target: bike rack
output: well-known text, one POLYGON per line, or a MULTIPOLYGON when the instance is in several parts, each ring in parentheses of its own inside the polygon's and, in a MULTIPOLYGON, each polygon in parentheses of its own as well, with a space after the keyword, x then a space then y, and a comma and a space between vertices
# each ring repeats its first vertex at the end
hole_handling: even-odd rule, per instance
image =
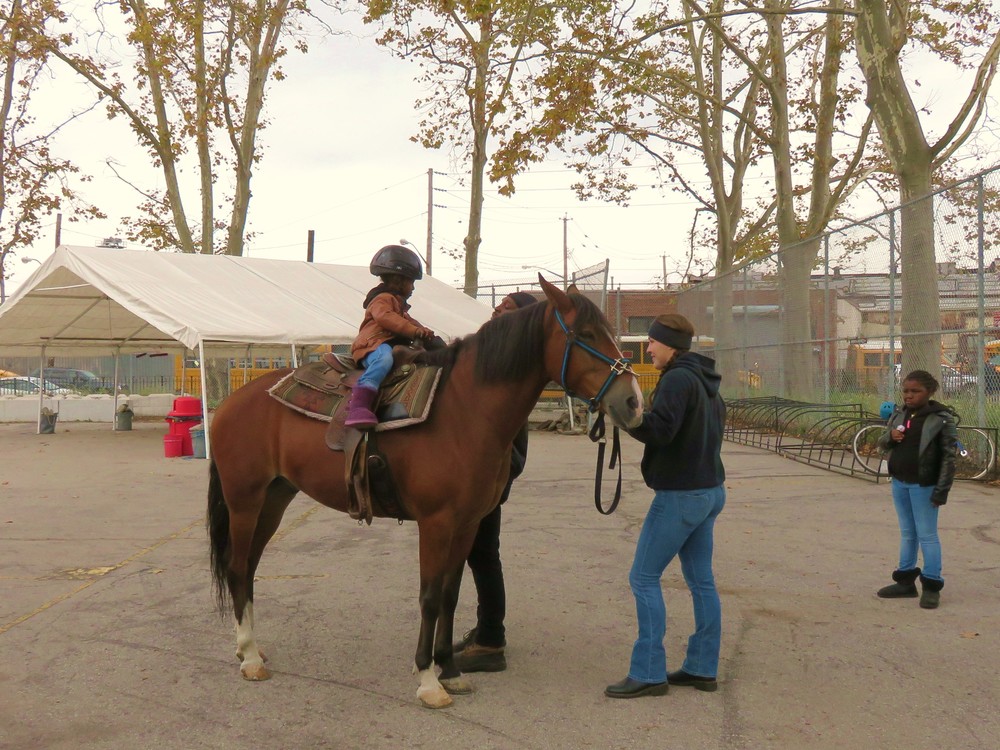
MULTIPOLYGON (((854 453, 854 439, 859 430, 868 425, 884 425, 885 421, 878 415, 865 411, 861 403, 833 404, 803 402, 776 397, 759 397, 728 401, 724 438, 733 442, 774 451, 793 460, 868 480, 876 483, 889 477, 860 461, 854 453)), ((998 430, 994 428, 975 428, 983 431, 996 447, 998 430)), ((998 470, 998 458, 994 449, 993 464, 984 479, 994 478, 998 470)))

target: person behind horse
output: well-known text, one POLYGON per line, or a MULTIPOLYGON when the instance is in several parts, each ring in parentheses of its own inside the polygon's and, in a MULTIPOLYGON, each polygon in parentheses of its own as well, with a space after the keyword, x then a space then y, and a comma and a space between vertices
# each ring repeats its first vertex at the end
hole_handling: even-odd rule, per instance
POLYGON ((356 338, 352 344, 351 355, 364 370, 353 389, 345 425, 361 430, 372 429, 379 422, 372 410, 380 385, 393 366, 393 344, 410 344, 416 338, 430 340, 435 336, 434 331, 424 326, 407 313, 410 307, 407 301, 414 291, 414 282, 422 278, 422 268, 419 257, 411 249, 398 245, 387 245, 377 252, 370 264, 371 273, 379 277, 382 282, 369 291, 363 304, 365 315, 356 338))
POLYGON ((724 468, 720 457, 726 407, 719 393, 721 377, 714 369, 714 360, 689 351, 695 331, 691 323, 681 314, 658 315, 649 329, 648 353, 660 376, 640 425, 628 433, 645 444, 641 467, 642 477, 655 494, 638 539, 629 581, 636 603, 638 630, 626 678, 605 688, 605 695, 614 699, 666 694, 669 684, 707 691, 716 690, 721 634, 721 607, 712 569, 714 524, 725 503, 724 468), (681 669, 667 674, 664 642, 667 618, 660 578, 674 557, 679 555, 683 576, 693 600, 695 631, 689 638, 686 657, 681 669))
MULTIPOLYGON (((508 499, 514 479, 520 475, 526 463, 528 440, 526 423, 515 437, 512 446, 510 473, 498 505, 480 521, 479 527, 467 560, 475 584, 478 601, 476 626, 465 634, 463 639, 453 645, 457 664, 461 672, 495 672, 506 670, 505 645, 505 588, 500 552, 501 506, 508 499)), ((529 306, 537 302, 536 298, 527 292, 515 292, 505 297, 495 308, 492 318, 529 306)))

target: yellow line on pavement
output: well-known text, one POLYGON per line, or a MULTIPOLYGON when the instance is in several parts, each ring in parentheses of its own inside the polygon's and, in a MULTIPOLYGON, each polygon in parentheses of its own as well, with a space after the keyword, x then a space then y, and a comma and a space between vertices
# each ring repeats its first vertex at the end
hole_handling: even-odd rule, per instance
POLYGON ((317 504, 303 513, 291 522, 274 534, 271 541, 276 541, 284 537, 305 523, 308 518, 324 506, 317 504))
POLYGON ((180 530, 137 552, 115 565, 102 570, 101 574, 72 591, 63 594, 40 606, 33 611, 18 618, 7 624, 0 626, 0 635, 20 624, 54 606, 74 596, 92 585, 105 575, 121 568, 154 550, 186 533, 195 526, 203 522, 199 519, 192 522, 180 530))

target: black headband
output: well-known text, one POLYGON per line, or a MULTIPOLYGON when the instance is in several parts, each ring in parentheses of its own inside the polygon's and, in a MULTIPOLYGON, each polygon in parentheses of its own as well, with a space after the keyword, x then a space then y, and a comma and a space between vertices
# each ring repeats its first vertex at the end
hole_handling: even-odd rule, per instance
POLYGON ((650 338, 675 349, 684 350, 689 350, 692 342, 692 335, 667 326, 661 323, 654 321, 651 325, 648 334, 650 338))

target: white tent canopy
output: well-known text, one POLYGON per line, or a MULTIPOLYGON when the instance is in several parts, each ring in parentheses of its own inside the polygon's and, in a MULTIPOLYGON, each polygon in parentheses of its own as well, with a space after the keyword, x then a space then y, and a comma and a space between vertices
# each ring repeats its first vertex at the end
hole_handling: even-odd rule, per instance
MULTIPOLYGON (((0 352, 29 355, 45 349, 47 355, 90 355, 161 351, 183 347, 191 350, 211 341, 214 354, 225 342, 242 351, 247 345, 275 347, 348 343, 356 336, 363 314, 362 304, 367 291, 378 282, 366 267, 222 256, 139 251, 63 245, 0 307, 0 352)), ((472 333, 491 316, 490 308, 442 282, 426 276, 417 285, 411 300, 413 316, 446 340, 472 333)))

